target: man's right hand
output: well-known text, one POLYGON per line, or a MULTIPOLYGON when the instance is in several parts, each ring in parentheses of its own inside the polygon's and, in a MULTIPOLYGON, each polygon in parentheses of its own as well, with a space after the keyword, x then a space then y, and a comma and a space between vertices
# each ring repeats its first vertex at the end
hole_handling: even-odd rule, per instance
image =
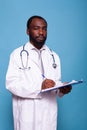
POLYGON ((55 86, 55 82, 53 80, 49 79, 45 79, 42 83, 42 89, 44 89, 51 88, 55 86))

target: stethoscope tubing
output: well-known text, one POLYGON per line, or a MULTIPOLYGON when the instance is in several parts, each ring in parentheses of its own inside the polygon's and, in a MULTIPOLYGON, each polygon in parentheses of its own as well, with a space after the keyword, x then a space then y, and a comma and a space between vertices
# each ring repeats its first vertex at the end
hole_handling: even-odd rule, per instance
MULTIPOLYGON (((29 68, 28 66, 28 62, 29 52, 25 49, 25 45, 24 43, 23 48, 20 53, 21 62, 22 64, 22 69, 20 66, 20 69, 25 70, 29 68), (23 62, 23 58, 22 57, 24 51, 27 55, 26 65, 24 66, 23 62)), ((57 66, 57 64, 55 62, 55 60, 52 50, 50 48, 51 55, 53 60, 53 64, 52 65, 55 70, 57 66)))

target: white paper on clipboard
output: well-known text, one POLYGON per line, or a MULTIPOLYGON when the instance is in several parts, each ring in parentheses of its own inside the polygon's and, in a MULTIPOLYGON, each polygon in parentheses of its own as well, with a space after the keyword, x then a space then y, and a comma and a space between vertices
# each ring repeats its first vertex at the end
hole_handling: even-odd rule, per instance
POLYGON ((64 84, 59 86, 54 86, 54 87, 41 90, 40 93, 42 93, 52 91, 57 89, 61 87, 68 87, 70 84, 72 86, 78 84, 83 83, 83 80, 75 81, 77 80, 71 80, 73 81, 66 83, 68 84, 64 84))

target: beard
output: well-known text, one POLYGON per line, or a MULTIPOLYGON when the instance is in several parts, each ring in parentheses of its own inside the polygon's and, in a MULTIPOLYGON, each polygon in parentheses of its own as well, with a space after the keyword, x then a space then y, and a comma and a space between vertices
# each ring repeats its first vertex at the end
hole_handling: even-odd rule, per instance
POLYGON ((47 35, 46 37, 42 36, 39 36, 35 37, 35 38, 30 35, 30 41, 36 48, 41 49, 43 45, 44 45, 47 38, 47 35))

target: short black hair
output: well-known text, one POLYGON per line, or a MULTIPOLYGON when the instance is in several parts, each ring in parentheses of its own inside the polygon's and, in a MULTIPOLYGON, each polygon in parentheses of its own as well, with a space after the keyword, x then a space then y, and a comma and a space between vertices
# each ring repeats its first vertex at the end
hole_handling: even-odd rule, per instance
POLYGON ((33 19, 36 18, 44 20, 47 26, 47 21, 42 17, 37 15, 33 15, 35 16, 32 16, 28 19, 27 24, 27 29, 28 29, 33 19))

